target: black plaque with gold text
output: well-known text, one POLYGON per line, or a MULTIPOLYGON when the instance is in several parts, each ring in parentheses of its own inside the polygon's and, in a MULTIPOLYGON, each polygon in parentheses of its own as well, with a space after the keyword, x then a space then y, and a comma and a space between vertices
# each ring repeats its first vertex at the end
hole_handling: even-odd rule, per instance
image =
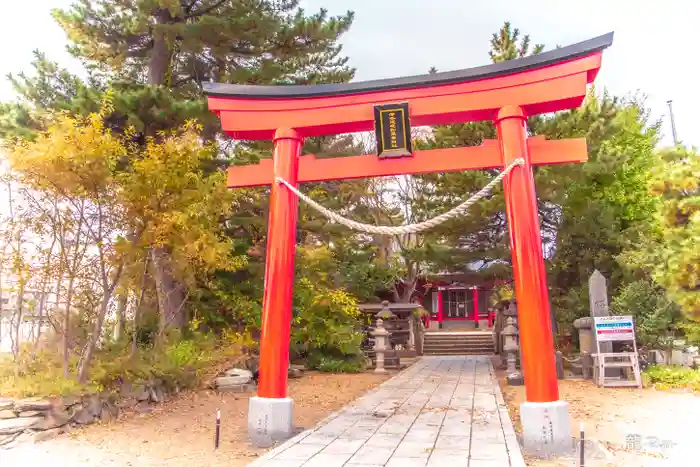
POLYGON ((379 158, 398 157, 408 156, 412 155, 411 136, 408 105, 407 103, 393 104, 377 105, 374 107, 375 129, 377 144, 377 153, 379 158))

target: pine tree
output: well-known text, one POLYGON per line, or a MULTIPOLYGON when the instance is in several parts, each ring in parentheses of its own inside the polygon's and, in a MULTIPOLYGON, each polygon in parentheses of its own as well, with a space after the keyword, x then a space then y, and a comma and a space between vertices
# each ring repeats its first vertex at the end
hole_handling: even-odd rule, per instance
MULTIPOLYGON (((194 117, 205 125, 204 137, 211 140, 219 133, 218 120, 207 109, 200 83, 207 81, 249 84, 292 84, 348 81, 355 71, 347 66, 337 39, 352 25, 353 13, 331 18, 324 9, 309 16, 299 7, 297 0, 79 0, 71 8, 54 11, 54 16, 67 33, 70 41, 69 51, 84 63, 90 74, 89 83, 83 83, 41 56, 36 56, 34 77, 18 76, 14 84, 23 101, 19 104, 4 104, 0 109, 0 129, 4 136, 31 133, 32 128, 42 129, 41 114, 47 110, 67 110, 72 113, 86 114, 96 109, 105 90, 112 89, 114 111, 106 123, 118 132, 132 125, 142 140, 178 126, 194 117)), ((162 313, 170 323, 182 325, 186 295, 178 273, 178 265, 172 263, 168 245, 152 249, 162 313)))
POLYGON ((529 55, 536 55, 543 51, 545 45, 541 44, 536 44, 531 52, 530 49, 530 35, 525 35, 519 43, 520 33, 519 28, 511 29, 511 23, 506 21, 499 31, 493 34, 491 42, 491 49, 489 52, 490 59, 495 63, 508 60, 523 58, 529 55))
MULTIPOLYGON (((469 272, 478 269, 480 275, 494 279, 508 277, 510 256, 508 231, 502 194, 497 192, 492 196, 476 204, 469 213, 462 218, 446 223, 428 234, 429 238, 426 244, 428 263, 433 271, 469 272)), ((417 208, 424 210, 427 218, 458 204, 466 197, 482 188, 498 171, 484 170, 458 173, 433 174, 421 177, 431 193, 431 197, 425 197, 417 208)), ((484 139, 496 139, 496 130, 492 122, 486 121, 435 127, 431 137, 418 143, 423 147, 440 148, 480 145, 484 139)), ((538 44, 531 48, 530 35, 520 36, 520 30, 512 28, 510 22, 505 22, 498 32, 493 34, 490 44, 489 56, 494 63, 540 53, 545 45, 538 44)))
MULTIPOLYGON (((552 139, 584 137, 587 141, 589 160, 585 165, 573 164, 537 167, 534 171, 543 242, 548 271, 552 303, 563 328, 570 327, 573 319, 588 314, 587 279, 594 269, 602 270, 609 279, 612 294, 630 280, 616 259, 632 242, 638 240, 637 231, 650 222, 653 211, 653 200, 647 190, 650 169, 654 163, 653 148, 656 142, 657 126, 649 121, 642 101, 617 99, 605 93, 597 96, 593 90, 579 109, 528 118, 528 133, 552 139)), ((486 279, 510 279, 511 255, 502 193, 497 189, 493 196, 476 204, 468 214, 427 233, 427 263, 431 271, 476 271, 486 279)), ((452 207, 485 185, 498 171, 472 171, 463 173, 435 174, 422 177, 429 194, 413 207, 436 214, 452 207)), ((497 137, 492 121, 435 127, 432 137, 419 143, 428 147, 478 146, 485 139, 497 137)), ((516 59, 543 51, 542 44, 532 47, 529 36, 520 37, 520 33, 506 22, 499 32, 493 35, 489 55, 493 61, 516 59)))

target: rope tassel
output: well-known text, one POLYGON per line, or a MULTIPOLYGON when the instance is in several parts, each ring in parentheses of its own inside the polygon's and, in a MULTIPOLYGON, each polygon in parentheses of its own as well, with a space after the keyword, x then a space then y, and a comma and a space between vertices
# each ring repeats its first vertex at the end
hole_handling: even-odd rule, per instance
POLYGON ((491 193, 494 187, 517 166, 524 166, 524 158, 519 158, 514 161, 478 192, 464 202, 452 209, 431 219, 418 223, 401 226, 375 226, 354 221, 346 218, 322 206, 312 199, 301 192, 284 179, 277 177, 276 182, 284 185, 302 200, 327 218, 351 229, 366 233, 386 235, 398 235, 416 233, 433 228, 449 220, 465 213, 471 206, 484 197, 491 193))

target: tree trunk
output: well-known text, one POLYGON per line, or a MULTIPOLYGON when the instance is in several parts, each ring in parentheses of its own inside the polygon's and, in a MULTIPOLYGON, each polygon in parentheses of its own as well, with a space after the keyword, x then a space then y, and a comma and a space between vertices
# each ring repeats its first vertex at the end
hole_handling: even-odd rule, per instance
POLYGON ((63 327, 63 369, 64 377, 67 378, 69 374, 68 361, 69 363, 69 353, 70 349, 69 340, 70 316, 74 286, 74 276, 71 272, 69 278, 66 299, 63 327))
POLYGON ((154 248, 152 251, 152 257, 154 277, 156 283, 158 303, 161 311, 160 316, 160 335, 168 328, 183 329, 187 323, 187 319, 185 311, 184 303, 186 299, 184 288, 174 277, 170 269, 170 254, 163 248, 154 248))
POLYGON ((82 385, 87 381, 88 371, 97 343, 101 333, 109 302, 111 295, 111 291, 105 291, 100 305, 100 309, 96 320, 94 324, 93 331, 90 337, 78 371, 78 380, 82 385))
POLYGON ((150 256, 147 252, 144 262, 144 269, 142 277, 140 293, 137 302, 135 306, 134 315, 133 330, 131 348, 130 358, 133 358, 136 352, 137 345, 138 327, 140 319, 141 308, 142 306, 147 287, 147 279, 150 260, 150 256))
MULTIPOLYGON (((60 297, 64 274, 62 259, 59 267, 60 269, 56 285, 56 292, 55 307, 56 311, 60 310, 60 297)), ((63 371, 64 377, 68 377, 68 360, 66 351, 67 349, 67 342, 65 339, 65 316, 64 318, 64 329, 63 352, 63 371)))
POLYGON ((149 58, 148 71, 148 84, 157 86, 164 84, 166 75, 171 65, 172 54, 172 46, 162 30, 158 29, 158 25, 172 23, 172 17, 168 9, 162 8, 155 15, 155 27, 153 33, 153 44, 149 58))
POLYGON ((38 310, 38 318, 37 316, 38 327, 35 338, 33 349, 34 355, 38 350, 41 336, 42 332, 42 328, 44 319, 44 311, 46 304, 46 290, 47 286, 46 281, 44 281, 41 288, 40 295, 40 300, 38 310))
MULTIPOLYGON (((160 312, 160 334, 168 327, 183 328, 186 324, 186 317, 184 313, 184 303, 185 299, 184 287, 172 272, 172 262, 170 253, 165 247, 152 248, 153 267, 160 312)), ((153 46, 150 54, 148 68, 148 85, 159 86, 164 84, 172 62, 172 45, 162 31, 158 31, 157 24, 171 24, 174 20, 168 9, 159 9, 155 14, 156 28, 153 34, 153 46)))
POLYGON ((14 335, 13 348, 13 352, 15 359, 19 359, 20 355, 21 333, 22 323, 24 318, 23 314, 23 310, 25 289, 25 283, 24 279, 21 279, 18 293, 17 298, 17 310, 16 314, 17 320, 15 323, 14 335))
MULTIPOLYGON (((87 380, 88 372, 98 341, 100 337, 104 321, 108 308, 109 304, 117 284, 121 277, 123 269, 123 264, 120 264, 114 273, 113 279, 110 284, 104 265, 102 277, 103 294, 97 318, 94 324, 93 331, 90 337, 86 348, 81 360, 78 371, 78 381, 83 385, 87 380)), ((104 256, 100 250, 100 257, 104 264, 104 256)))
POLYGON ((113 336, 113 340, 118 343, 122 338, 124 334, 126 309, 128 300, 128 293, 125 291, 119 294, 116 311, 116 321, 113 336))

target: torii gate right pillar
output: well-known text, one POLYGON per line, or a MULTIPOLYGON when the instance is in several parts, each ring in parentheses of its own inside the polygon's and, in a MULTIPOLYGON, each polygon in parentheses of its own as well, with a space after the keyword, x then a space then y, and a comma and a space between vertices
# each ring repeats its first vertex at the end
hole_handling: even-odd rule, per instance
POLYGON ((558 383, 556 374, 554 345, 551 324, 550 309, 534 179, 528 151, 526 128, 526 115, 522 108, 515 106, 507 106, 500 109, 495 120, 504 167, 520 157, 524 159, 524 165, 515 168, 504 180, 504 194, 511 246, 514 284, 520 325, 519 334, 526 393, 526 402, 522 403, 520 412, 523 429, 523 443, 525 450, 537 455, 564 451, 571 446, 571 432, 568 414, 568 403, 559 400, 558 383))

